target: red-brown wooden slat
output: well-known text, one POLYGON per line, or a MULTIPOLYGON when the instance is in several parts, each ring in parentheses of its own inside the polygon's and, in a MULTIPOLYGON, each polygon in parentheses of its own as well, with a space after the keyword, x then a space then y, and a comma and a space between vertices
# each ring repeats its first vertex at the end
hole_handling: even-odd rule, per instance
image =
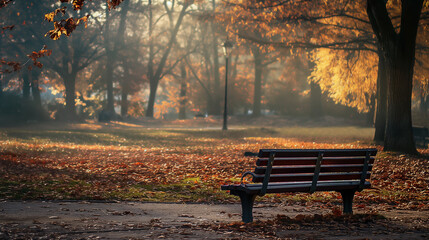
MULTIPOLYGON (((298 157, 290 158, 279 158, 277 156, 274 160, 273 166, 280 166, 284 165, 286 166, 291 165, 289 166, 296 165, 315 165, 317 158, 318 157, 310 158, 296 158, 298 157)), ((324 165, 347 164, 363 164, 365 158, 364 157, 352 158, 343 158, 345 157, 340 158, 324 157, 322 161, 323 166, 324 165)), ((256 163, 257 166, 266 166, 268 161, 268 159, 264 158, 259 158, 256 163)), ((373 164, 375 159, 374 157, 371 157, 368 163, 373 164)))
MULTIPOLYGON (((313 165, 310 165, 306 166, 295 166, 291 167, 291 166, 287 167, 281 166, 283 167, 274 167, 271 172, 271 174, 277 174, 298 173, 314 173, 314 170, 315 166, 313 165)), ((351 166, 343 165, 322 165, 321 168, 321 172, 361 172, 363 168, 363 165, 349 165, 351 166)), ((257 174, 265 174, 266 167, 256 167, 254 173, 257 174)), ((369 165, 368 171, 372 171, 372 165, 369 165)))
MULTIPOLYGON (((304 174, 272 174, 270 177, 269 181, 272 182, 291 182, 308 181, 312 181, 313 177, 312 173, 307 174, 303 173, 304 174)), ((336 180, 353 180, 360 179, 362 174, 362 173, 358 172, 356 173, 330 173, 326 174, 322 173, 319 176, 319 181, 336 180)), ((262 182, 264 178, 264 175, 257 175, 253 178, 253 182, 262 182)), ((370 178, 370 173, 366 174, 366 178, 370 178)))
POLYGON ((269 153, 274 151, 276 153, 276 157, 318 157, 319 152, 323 152, 325 157, 333 157, 340 156, 338 157, 353 156, 365 156, 367 151, 370 151, 370 156, 375 156, 378 149, 260 149, 258 156, 262 158, 265 158, 269 157, 269 153))

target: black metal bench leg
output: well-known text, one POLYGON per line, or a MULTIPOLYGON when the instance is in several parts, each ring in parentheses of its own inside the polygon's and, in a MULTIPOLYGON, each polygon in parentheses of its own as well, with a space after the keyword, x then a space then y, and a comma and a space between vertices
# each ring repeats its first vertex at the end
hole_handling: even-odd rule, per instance
POLYGON ((253 222, 253 213, 252 213, 254 201, 256 197, 256 195, 249 194, 242 192, 238 192, 238 193, 234 195, 238 195, 240 197, 242 208, 242 221, 245 223, 253 222))
POLYGON ((352 207, 354 195, 356 191, 357 190, 345 190, 340 192, 342 196, 343 202, 343 213, 346 214, 352 214, 353 212, 352 207))

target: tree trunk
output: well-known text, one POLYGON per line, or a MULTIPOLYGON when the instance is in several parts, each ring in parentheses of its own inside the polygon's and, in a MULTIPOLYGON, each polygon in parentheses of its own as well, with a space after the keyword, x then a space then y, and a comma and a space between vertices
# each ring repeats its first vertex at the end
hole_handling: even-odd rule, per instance
POLYGON ((126 61, 123 61, 123 66, 124 72, 123 77, 121 83, 121 115, 123 118, 127 117, 128 113, 129 103, 128 98, 130 87, 130 82, 129 84, 130 78, 130 76, 129 67, 126 61))
POLYGON ((126 117, 128 114, 128 94, 126 90, 127 89, 122 89, 121 98, 121 115, 122 117, 126 117))
MULTIPOLYGON (((214 22, 211 23, 212 37, 212 46, 213 62, 214 84, 214 93, 213 95, 214 99, 213 114, 216 115, 221 115, 221 104, 219 104, 223 101, 221 99, 220 88, 220 82, 219 61, 218 51, 219 49, 218 41, 216 35, 216 29, 214 23, 214 22)), ((216 1, 214 0, 212 1, 213 9, 213 18, 215 17, 216 11, 216 1)))
POLYGON ((28 103, 30 100, 30 87, 31 89, 29 77, 30 73, 29 72, 25 70, 22 74, 23 80, 23 98, 24 104, 28 103))
POLYGON ((65 91, 66 109, 65 107, 66 112, 64 113, 68 116, 61 116, 65 118, 63 119, 68 119, 72 120, 76 119, 76 111, 75 100, 76 96, 75 93, 75 89, 76 73, 72 72, 71 74, 67 74, 65 78, 64 79, 65 91))
POLYGON ((252 116, 255 117, 259 117, 261 114, 261 109, 262 89, 262 79, 263 65, 262 67, 263 57, 261 53, 260 54, 260 49, 257 47, 253 47, 252 50, 254 57, 254 69, 255 73, 254 80, 254 86, 253 107, 253 111, 252 116))
MULTIPOLYGON (((154 114, 154 106, 156 97, 156 93, 158 86, 160 80, 161 80, 165 65, 170 53, 174 43, 176 41, 176 37, 183 20, 183 19, 186 14, 186 10, 192 2, 188 2, 184 4, 175 24, 165 51, 162 56, 160 62, 159 62, 155 73, 153 73, 153 45, 150 40, 150 53, 148 66, 148 70, 150 89, 148 105, 146 112, 146 117, 153 118, 154 114)), ((152 27, 151 20, 150 21, 149 25, 150 29, 149 34, 151 37, 152 27)), ((149 20, 152 19, 150 10, 150 15, 149 20)), ((151 1, 148 2, 151 3, 151 1)))
POLYGON ((32 73, 31 71, 31 87, 33 98, 33 102, 36 109, 37 107, 37 111, 42 111, 42 107, 41 98, 40 94, 39 83, 38 79, 40 75, 40 72, 33 72, 35 71, 34 69, 32 73))
POLYGON ((421 102, 421 106, 420 104, 421 109, 421 113, 423 116, 423 122, 424 122, 428 123, 424 126, 429 127, 429 109, 429 96, 424 96, 422 92, 421 102))
POLYGON ((375 127, 374 142, 381 144, 384 140, 386 126, 387 102, 387 95, 388 85, 387 81, 385 61, 383 53, 379 53, 378 73, 377 78, 377 91, 376 95, 377 103, 376 102, 375 127))
MULTIPOLYGON (((389 60, 388 67, 389 71, 388 102, 386 127, 386 131, 384 141, 384 150, 397 151, 411 153, 415 153, 416 151, 412 133, 411 105, 413 66, 414 60, 412 63, 405 57, 397 56, 389 60)), ((404 55, 400 53, 397 55, 404 55)))
POLYGON ((179 102, 180 100, 179 113, 179 119, 186 119, 186 105, 187 101, 186 97, 187 91, 186 72, 186 70, 184 64, 182 64, 181 69, 181 76, 180 93, 180 97, 179 102))
POLYGON ((419 109, 421 113, 421 114, 426 115, 428 111, 429 107, 429 96, 425 96, 425 94, 423 90, 421 92, 420 100, 419 109))
POLYGON ((110 11, 108 7, 107 6, 107 1, 106 4, 106 8, 105 12, 106 14, 106 18, 104 34, 104 45, 106 53, 106 68, 104 77, 106 85, 107 97, 107 102, 105 110, 106 110, 109 115, 114 114, 114 105, 113 82, 113 74, 115 58, 114 49, 111 49, 112 45, 112 44, 109 43, 112 41, 110 34, 110 21, 111 23, 110 11))
MULTIPOLYGON (((4 77, 0 76, 0 104, 1 102, 2 104, 3 90, 3 78, 4 77)), ((1 104, 0 105, 1 108, 1 104)))
POLYGON ((396 33, 386 8, 386 2, 383 0, 367 0, 367 11, 372 27, 381 47, 386 60, 388 85, 388 105, 387 112, 386 131, 384 141, 384 149, 390 151, 396 151, 408 153, 417 153, 413 138, 412 130, 411 107, 412 83, 413 73, 415 58, 415 48, 417 31, 423 2, 423 0, 407 0, 402 1, 400 33, 396 33))
POLYGON ((220 115, 221 113, 221 107, 220 102, 221 104, 220 86, 220 82, 219 63, 218 48, 217 39, 214 32, 214 28, 212 25, 212 34, 213 38, 212 40, 213 60, 214 84, 213 86, 214 88, 214 93, 213 95, 215 99, 213 108, 213 114, 216 115, 220 115))
POLYGON ((316 82, 311 82, 310 85, 310 114, 311 118, 319 118, 323 116, 322 99, 322 92, 320 87, 319 84, 315 83, 316 82))
POLYGON ((114 103, 113 84, 113 67, 110 63, 109 64, 110 60, 108 60, 106 66, 105 78, 106 82, 107 98, 106 110, 110 113, 114 113, 115 112, 114 107, 114 103))
POLYGON ((153 118, 154 114, 154 108, 156 96, 156 92, 158 87, 158 81, 156 81, 152 79, 150 82, 150 90, 148 102, 146 113, 146 117, 148 117, 153 118))
POLYGON ((369 110, 367 114, 367 125, 371 127, 374 126, 375 106, 376 108, 375 99, 376 98, 375 94, 372 94, 370 99, 369 110))

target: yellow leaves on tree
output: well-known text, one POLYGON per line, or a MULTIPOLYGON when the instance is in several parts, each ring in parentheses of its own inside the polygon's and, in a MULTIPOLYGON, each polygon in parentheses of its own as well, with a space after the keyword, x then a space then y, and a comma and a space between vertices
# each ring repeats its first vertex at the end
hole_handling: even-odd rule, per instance
MULTIPOLYGON (((84 23, 85 23, 85 27, 87 27, 87 22, 89 15, 86 16, 81 18, 74 18, 62 19, 59 21, 54 21, 54 29, 49 31, 45 36, 49 36, 51 39, 56 40, 60 38, 62 34, 69 36, 76 28, 79 24, 84 23)), ((46 20, 46 15, 45 18, 46 20)))
POLYGON ((64 15, 66 11, 66 7, 61 7, 63 8, 59 8, 54 11, 47 14, 45 14, 45 20, 49 21, 50 22, 54 21, 54 18, 57 14, 62 13, 64 15))
POLYGON ((327 49, 318 49, 313 52, 313 59, 315 67, 309 79, 319 84, 323 92, 328 92, 329 96, 336 102, 357 108, 360 112, 366 112, 371 102, 371 95, 375 94, 376 88, 377 71, 378 57, 375 53, 368 51, 352 52, 327 49))

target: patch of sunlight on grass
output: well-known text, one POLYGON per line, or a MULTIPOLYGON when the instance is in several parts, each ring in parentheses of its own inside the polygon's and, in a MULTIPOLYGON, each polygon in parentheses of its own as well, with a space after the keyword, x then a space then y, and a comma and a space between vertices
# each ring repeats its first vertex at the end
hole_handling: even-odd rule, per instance
POLYGON ((338 127, 294 127, 290 128, 286 127, 277 129, 279 135, 283 137, 303 138, 308 139, 355 139, 370 140, 373 136, 374 132, 374 128, 370 128, 351 126, 342 126, 338 127))

